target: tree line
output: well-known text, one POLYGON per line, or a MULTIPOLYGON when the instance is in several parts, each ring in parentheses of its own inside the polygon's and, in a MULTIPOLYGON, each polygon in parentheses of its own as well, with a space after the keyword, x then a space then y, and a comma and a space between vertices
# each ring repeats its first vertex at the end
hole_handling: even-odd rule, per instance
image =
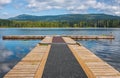
POLYGON ((69 22, 67 21, 54 21, 56 22, 44 21, 45 22, 41 21, 20 21, 6 20, 2 20, 1 18, 0 23, 0 28, 5 27, 10 27, 8 28, 13 27, 18 27, 16 28, 26 27, 81 27, 79 28, 86 27, 102 27, 107 28, 112 27, 116 28, 115 27, 119 28, 120 26, 120 20, 90 20, 78 21, 74 21, 74 20, 69 22))

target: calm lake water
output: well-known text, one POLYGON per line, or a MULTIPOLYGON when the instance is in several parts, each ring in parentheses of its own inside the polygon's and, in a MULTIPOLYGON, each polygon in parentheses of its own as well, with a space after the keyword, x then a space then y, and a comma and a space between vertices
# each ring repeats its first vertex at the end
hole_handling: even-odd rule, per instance
POLYGON ((84 29, 66 29, 63 28, 59 29, 52 29, 46 28, 48 29, 40 28, 42 29, 36 28, 30 28, 22 29, 24 28, 19 29, 13 28, 9 29, 5 28, 6 29, 0 29, 0 78, 1 78, 17 63, 33 48, 34 48, 37 43, 41 41, 39 40, 2 40, 2 36, 5 35, 105 35, 103 34, 109 35, 111 31, 112 33, 115 37, 115 40, 83 40, 79 40, 77 41, 81 43, 95 54, 105 61, 111 65, 119 71, 120 71, 120 29, 101 29, 103 28, 99 29, 92 28, 84 29))

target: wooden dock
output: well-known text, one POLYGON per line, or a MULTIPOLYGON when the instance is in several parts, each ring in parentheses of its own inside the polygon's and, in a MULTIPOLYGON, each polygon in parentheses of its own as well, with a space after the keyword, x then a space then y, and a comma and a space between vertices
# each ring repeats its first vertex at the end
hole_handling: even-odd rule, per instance
MULTIPOLYGON (((57 35, 55 36, 65 37, 69 37, 73 39, 114 39, 116 38, 112 35, 65 35, 61 36, 63 35, 59 36, 61 35, 57 35)), ((24 39, 22 40, 27 39, 27 40, 30 39, 35 39, 33 40, 38 39, 43 39, 47 36, 43 35, 35 35, 37 36, 29 35, 18 35, 20 36, 16 35, 6 35, 8 36, 3 36, 3 40, 17 40, 24 39)), ((54 35, 48 35, 52 37, 54 35)))
MULTIPOLYGON (((42 78, 47 59, 48 59, 49 54, 51 47, 53 38, 51 35, 50 37, 46 37, 40 42, 43 43, 47 43, 45 44, 37 44, 35 48, 28 54, 17 64, 3 77, 6 78, 42 78)), ((86 74, 88 78, 120 78, 120 72, 116 70, 111 66, 104 61, 102 60, 86 48, 84 46, 80 45, 75 41, 69 37, 62 37, 66 44, 69 48, 76 59, 86 74)), ((63 51, 58 47, 57 49, 60 51, 63 51)), ((57 45, 59 45, 58 43, 57 45)), ((60 66, 62 66, 61 64, 60 66)))
MULTIPOLYGON (((52 46, 48 45, 41 45, 37 44, 37 46, 27 55, 17 64, 3 77, 6 78, 41 78, 43 70, 44 70, 45 62, 46 64, 47 57, 49 53, 50 47, 52 46)), ((51 43, 52 41, 52 37, 44 37, 46 38, 42 40, 43 43, 47 42, 51 43)))
MULTIPOLYGON (((104 61, 102 60, 94 54, 89 50, 83 46, 81 45, 76 44, 74 45, 68 45, 74 55, 78 61, 79 63, 82 67, 86 73, 88 77, 89 78, 120 78, 120 72, 116 70, 111 66, 104 61)), ((65 37, 63 38, 65 42, 70 43, 68 42, 74 43, 74 40, 73 40, 69 38, 65 37)))

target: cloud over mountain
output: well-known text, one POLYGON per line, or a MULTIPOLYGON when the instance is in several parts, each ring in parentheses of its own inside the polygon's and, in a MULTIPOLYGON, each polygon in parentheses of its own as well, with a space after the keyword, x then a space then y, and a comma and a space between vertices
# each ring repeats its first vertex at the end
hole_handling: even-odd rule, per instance
POLYGON ((23 14, 38 15, 38 16, 41 15, 51 15, 68 14, 86 14, 93 13, 91 14, 95 13, 98 14, 96 13, 103 14, 107 14, 120 16, 120 0, 0 0, 0 18, 7 18, 9 17, 18 15, 23 14), (5 16, 2 14, 7 13, 8 13, 9 16, 5 16))
POLYGON ((28 5, 26 6, 34 11, 50 10, 51 9, 63 9, 68 11, 72 13, 87 13, 88 11, 88 10, 92 9, 98 11, 96 12, 100 12, 108 14, 116 15, 120 15, 120 1, 118 0, 108 0, 110 1, 102 0, 28 0, 28 5))

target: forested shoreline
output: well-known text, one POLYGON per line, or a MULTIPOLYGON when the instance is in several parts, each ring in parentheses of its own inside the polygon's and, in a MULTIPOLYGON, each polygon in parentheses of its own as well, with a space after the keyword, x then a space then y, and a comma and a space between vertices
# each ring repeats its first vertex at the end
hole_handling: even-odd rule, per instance
POLYGON ((52 22, 48 21, 22 21, 8 20, 0 19, 0 28, 13 28, 11 27, 17 28, 32 27, 39 27, 37 28, 42 27, 76 27, 80 28, 85 27, 85 28, 90 27, 96 27, 111 28, 120 28, 120 20, 115 19, 117 20, 90 20, 76 21, 72 20, 74 21, 50 21, 52 22))

